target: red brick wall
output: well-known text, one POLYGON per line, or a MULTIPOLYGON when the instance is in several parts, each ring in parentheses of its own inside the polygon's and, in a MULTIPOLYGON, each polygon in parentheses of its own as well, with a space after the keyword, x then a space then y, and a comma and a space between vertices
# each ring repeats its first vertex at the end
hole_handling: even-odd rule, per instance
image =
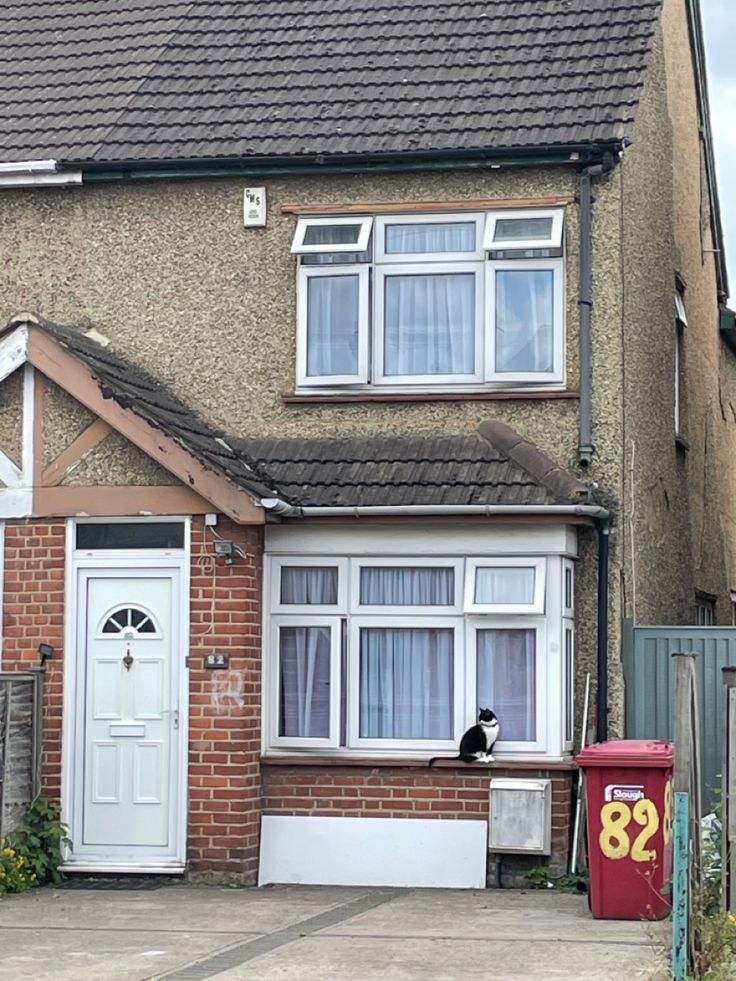
MULTIPOLYGON (((212 561, 214 536, 208 531, 205 553, 203 518, 195 518, 192 529, 188 858, 190 869, 205 873, 232 873, 253 881, 257 866, 260 807, 260 684, 262 528, 241 528, 220 517, 216 533, 235 542, 246 555, 227 567, 222 558, 212 561), (211 671, 201 667, 204 653, 223 652, 230 654, 229 671, 211 671)), ((61 785, 61 734, 62 730, 65 545, 65 524, 35 521, 6 524, 3 670, 22 670, 39 664, 38 644, 45 641, 55 647, 54 659, 47 663, 44 691, 43 792, 58 798, 61 785)))
POLYGON ((246 559, 237 556, 230 567, 219 557, 214 565, 211 560, 213 536, 200 518, 193 521, 192 542, 189 773, 189 822, 188 857, 191 870, 211 874, 234 873, 254 881, 257 867, 260 814, 260 756, 262 528, 242 528, 221 517, 215 530, 219 536, 231 540, 244 551, 246 559), (218 652, 230 654, 229 671, 203 669, 203 655, 218 652), (204 535, 208 543, 203 553, 204 535))
MULTIPOLYGON (((427 766, 342 766, 331 764, 311 765, 262 762, 264 813, 315 816, 474 819, 489 820, 489 770, 469 767, 438 767, 429 772, 427 766)), ((491 776, 552 777, 552 847, 551 866, 564 869, 569 847, 572 807, 571 792, 572 774, 568 771, 553 771, 493 767, 491 776)))
POLYGON ((39 665, 38 645, 43 642, 51 644, 55 649, 53 660, 47 662, 44 687, 42 785, 44 793, 59 797, 61 784, 61 746, 63 687, 65 524, 35 521, 29 524, 8 522, 5 526, 3 655, 2 662, 3 670, 25 670, 39 665))

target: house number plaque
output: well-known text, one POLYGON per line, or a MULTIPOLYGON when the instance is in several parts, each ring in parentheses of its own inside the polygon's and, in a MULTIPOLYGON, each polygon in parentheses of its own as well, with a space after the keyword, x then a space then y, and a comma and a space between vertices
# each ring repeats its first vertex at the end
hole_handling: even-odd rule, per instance
POLYGON ((211 653, 204 656, 204 667, 208 669, 229 669, 229 655, 222 653, 211 653))

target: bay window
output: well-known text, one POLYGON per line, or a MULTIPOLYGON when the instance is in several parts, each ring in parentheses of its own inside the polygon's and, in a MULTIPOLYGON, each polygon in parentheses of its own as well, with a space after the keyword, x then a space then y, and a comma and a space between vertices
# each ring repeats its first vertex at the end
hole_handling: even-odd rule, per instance
POLYGON ((279 555, 268 558, 267 628, 264 655, 267 726, 266 749, 365 755, 455 755, 462 732, 477 719, 478 707, 491 707, 500 719, 501 732, 497 748, 502 755, 561 755, 572 746, 573 660, 572 562, 557 556, 429 557, 388 555, 340 557, 279 555))
POLYGON ((563 210, 415 215, 299 218, 291 250, 298 258, 297 384, 307 388, 373 388, 471 389, 564 384, 564 308, 563 210))

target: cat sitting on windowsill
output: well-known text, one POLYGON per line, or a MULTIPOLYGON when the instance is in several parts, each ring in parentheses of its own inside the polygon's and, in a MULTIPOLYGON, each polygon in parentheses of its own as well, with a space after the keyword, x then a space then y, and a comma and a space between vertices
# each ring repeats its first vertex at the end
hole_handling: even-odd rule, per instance
POLYGON ((498 737, 500 729, 498 720, 493 711, 487 708, 479 708, 479 722, 471 727, 461 737, 458 756, 452 758, 442 757, 434 757, 429 762, 429 766, 442 759, 459 760, 468 763, 489 763, 494 761, 491 751, 498 737))

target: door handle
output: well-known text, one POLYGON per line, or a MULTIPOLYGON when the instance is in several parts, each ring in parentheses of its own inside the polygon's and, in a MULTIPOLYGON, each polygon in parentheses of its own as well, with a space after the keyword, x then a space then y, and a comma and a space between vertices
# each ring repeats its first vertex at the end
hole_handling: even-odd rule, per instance
POLYGON ((176 709, 161 710, 161 715, 168 714, 172 715, 173 726, 175 730, 179 728, 179 708, 174 708, 176 709))

